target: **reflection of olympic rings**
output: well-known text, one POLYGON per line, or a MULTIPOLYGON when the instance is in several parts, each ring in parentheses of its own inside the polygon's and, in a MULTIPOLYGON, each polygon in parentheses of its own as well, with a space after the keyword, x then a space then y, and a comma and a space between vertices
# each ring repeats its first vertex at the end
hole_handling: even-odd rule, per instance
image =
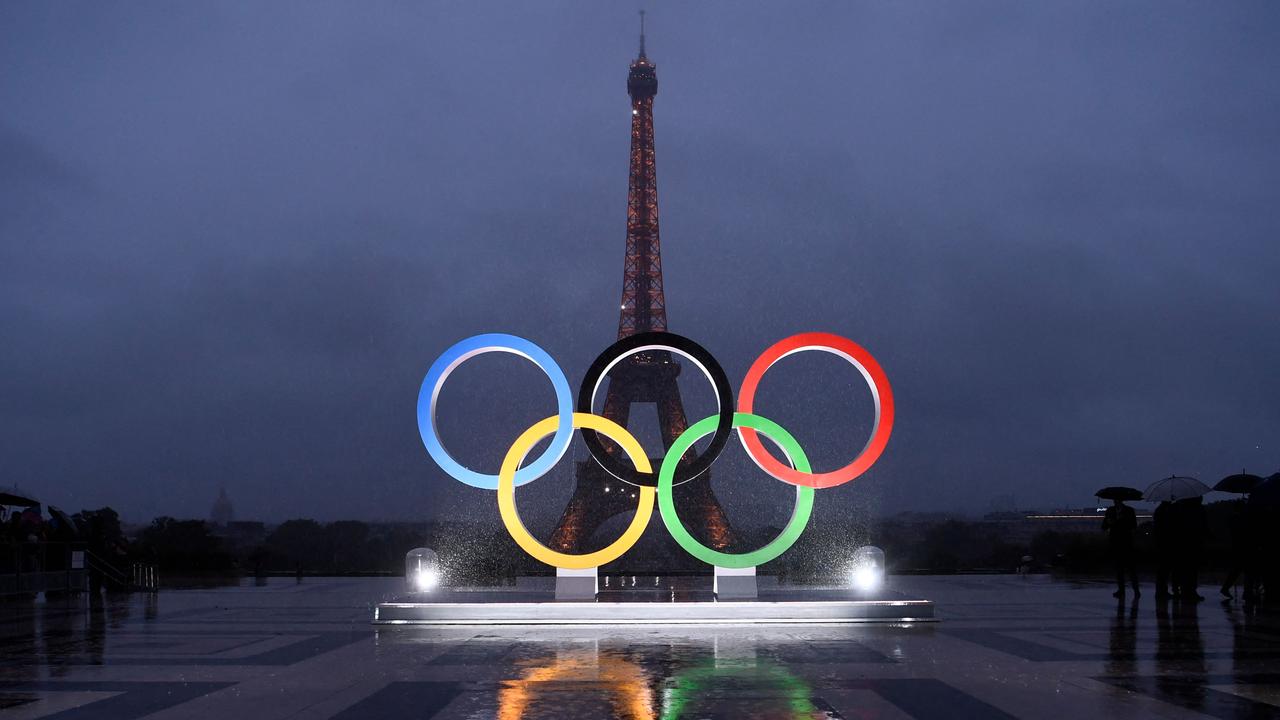
MULTIPOLYGON (((667 332, 645 332, 620 339, 598 356, 585 375, 579 392, 577 412, 591 414, 598 389, 611 370, 628 357, 648 351, 675 352, 689 359, 699 368, 712 384, 716 392, 718 409, 717 422, 712 440, 706 449, 690 463, 677 465, 675 472, 675 484, 680 484, 700 475, 718 458, 732 431, 733 407, 732 389, 722 368, 711 354, 695 342, 676 334, 667 332)), ((637 473, 634 468, 624 464, 606 450, 597 433, 591 430, 583 430, 582 434, 587 448, 597 462, 613 476, 635 485, 656 485, 658 480, 650 473, 637 473)), ((666 361, 658 372, 679 372, 679 366, 666 361)))
POLYGON ((531 705, 545 707, 558 701, 556 690, 566 682, 580 682, 589 676, 609 697, 613 715, 630 720, 657 720, 653 699, 650 695, 650 678, 641 666, 626 656, 608 650, 556 650, 553 655, 522 663, 520 677, 502 682, 497 695, 497 720, 522 720, 531 705))
POLYGON ((572 400, 564 373, 547 353, 528 340, 505 334, 478 335, 453 345, 431 365, 418 395, 419 432, 430 455, 447 474, 469 485, 498 491, 499 512, 510 534, 527 553, 546 564, 568 569, 588 569, 612 561, 626 552, 641 536, 650 519, 656 495, 666 529, 688 553, 708 563, 727 568, 751 568, 778 557, 796 541, 807 524, 812 508, 814 490, 842 485, 865 473, 883 453, 893 426, 895 405, 886 374, 869 352, 846 338, 826 333, 807 333, 789 337, 771 346, 751 365, 740 389, 738 411, 734 412, 732 391, 721 367, 711 354, 692 341, 672 333, 654 332, 632 335, 615 343, 597 358, 584 378, 578 398, 579 412, 572 412, 572 400), (530 360, 548 376, 556 392, 557 414, 542 420, 521 434, 506 454, 498 475, 482 474, 460 465, 444 448, 437 429, 436 404, 440 389, 451 372, 467 359, 488 352, 510 352, 530 360), (841 356, 859 369, 869 385, 876 406, 871 438, 849 464, 832 472, 814 473, 798 441, 776 423, 752 412, 761 377, 781 358, 807 350, 820 350, 841 356), (545 475, 567 451, 574 429, 579 428, 594 459, 613 476, 639 486, 637 510, 626 530, 613 543, 599 551, 578 555, 553 551, 532 537, 522 523, 515 505, 515 488, 545 475), (683 526, 676 511, 672 487, 700 476, 717 459, 734 427, 749 456, 767 475, 796 486, 796 501, 790 521, 776 539, 756 550, 737 555, 703 547, 683 526), (670 446, 655 477, 650 461, 636 439, 621 426, 590 411, 604 377, 628 357, 641 353, 643 360, 624 367, 626 372, 679 372, 665 356, 669 351, 683 355, 700 368, 716 389, 718 412, 686 429, 670 446), (621 447, 633 466, 628 466, 604 448, 601 434, 621 447), (761 432, 782 450, 791 466, 778 461, 760 442, 761 432), (548 435, 553 436, 547 448, 529 465, 521 467, 531 449, 548 435), (683 460, 698 440, 712 434, 708 447, 690 462, 683 460))
POLYGON ((664 683, 664 705, 658 720, 675 720, 679 718, 704 716, 697 712, 699 704, 714 705, 716 699, 721 698, 726 691, 735 692, 747 678, 752 686, 768 690, 752 699, 756 716, 795 717, 830 716, 815 706, 813 688, 803 679, 775 661, 762 657, 756 658, 753 653, 751 657, 719 659, 677 672, 664 683))

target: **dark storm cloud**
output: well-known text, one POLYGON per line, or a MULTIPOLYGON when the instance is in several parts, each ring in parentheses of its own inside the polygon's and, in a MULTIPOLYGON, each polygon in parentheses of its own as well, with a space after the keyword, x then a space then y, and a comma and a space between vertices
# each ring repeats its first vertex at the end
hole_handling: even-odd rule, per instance
MULTIPOLYGON (((420 448, 412 410, 425 365, 456 338, 497 329, 531 337, 558 358, 574 382, 613 336, 621 271, 628 118, 624 76, 635 46, 632 5, 9 4, 0 9, 0 390, 0 481, 16 480, 66 507, 114 504, 135 520, 156 514, 201 515, 224 484, 244 516, 396 517, 491 512, 491 498, 444 480, 420 448)), ((709 346, 736 381, 763 346, 792 331, 822 328, 853 336, 880 357, 894 383, 901 415, 889 452, 863 482, 831 493, 819 512, 986 508, 992 496, 1014 494, 1021 505, 1083 504, 1097 485, 1142 483, 1173 471, 1203 475, 1280 468, 1280 391, 1278 158, 1277 15, 1267 4, 783 4, 652 6, 649 48, 661 78, 655 113, 670 325, 709 346)), ((446 439, 465 460, 494 466, 515 433, 549 412, 550 391, 535 369, 488 357, 460 371, 442 396, 446 439)), ((865 392, 840 364, 798 357, 765 382, 761 403, 802 440, 818 467, 834 467, 869 421, 865 392)), ((786 494, 750 472, 735 449, 715 480, 732 509, 775 522, 786 494)), ((530 515, 548 523, 566 487, 531 498, 530 515)), ((691 416, 708 411, 707 393, 688 377, 691 416)))

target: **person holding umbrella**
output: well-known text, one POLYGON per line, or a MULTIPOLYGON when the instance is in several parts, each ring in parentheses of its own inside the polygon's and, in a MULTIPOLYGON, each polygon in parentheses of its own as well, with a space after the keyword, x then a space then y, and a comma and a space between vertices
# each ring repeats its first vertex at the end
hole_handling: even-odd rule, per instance
POLYGON ((1179 591, 1173 572, 1175 553, 1175 535, 1172 502, 1161 501, 1153 512, 1152 527, 1156 553, 1156 562, 1155 595, 1158 600, 1166 600, 1173 595, 1177 595, 1179 591), (1172 580, 1172 593, 1170 586, 1172 580))
POLYGON ((1256 566, 1258 578, 1255 588, 1258 598, 1272 605, 1280 595, 1280 472, 1276 472, 1255 487, 1249 496, 1249 510, 1254 513, 1258 524, 1258 550, 1256 566))
POLYGON ((1177 532, 1177 552, 1175 573, 1180 599, 1198 602, 1205 598, 1197 592, 1199 577, 1199 564, 1209 535, 1207 513, 1203 505, 1203 496, 1195 496, 1179 500, 1174 503, 1177 532))
POLYGON ((1243 472, 1228 476, 1216 484, 1213 490, 1246 495, 1245 499, 1236 503, 1230 525, 1231 553, 1229 570, 1219 591, 1226 602, 1233 599, 1232 591, 1237 580, 1244 573, 1244 598, 1246 605, 1251 604, 1256 597, 1257 575, 1257 554, 1260 541, 1261 523, 1257 506, 1248 502, 1247 495, 1265 480, 1261 477, 1243 472))
POLYGON ((1202 504, 1202 496, 1212 489, 1194 478, 1179 476, 1171 476, 1151 484, 1143 495, 1143 500, 1168 504, 1162 517, 1161 509, 1157 509, 1156 523, 1158 536, 1162 525, 1168 528, 1169 550, 1171 557, 1174 592, 1175 597, 1196 601, 1205 599, 1195 591, 1198 580, 1198 560, 1207 536, 1207 517, 1202 504))
POLYGON ((1126 500, 1142 499, 1142 493, 1136 489, 1123 487, 1108 487, 1097 492, 1097 497, 1112 500, 1113 504, 1105 513, 1102 530, 1107 533, 1111 553, 1116 571, 1117 590, 1112 596, 1121 599, 1125 596, 1125 587, 1126 573, 1131 580, 1135 599, 1140 596, 1139 584, 1136 569, 1134 543, 1137 527, 1136 513, 1132 508, 1124 504, 1126 500))

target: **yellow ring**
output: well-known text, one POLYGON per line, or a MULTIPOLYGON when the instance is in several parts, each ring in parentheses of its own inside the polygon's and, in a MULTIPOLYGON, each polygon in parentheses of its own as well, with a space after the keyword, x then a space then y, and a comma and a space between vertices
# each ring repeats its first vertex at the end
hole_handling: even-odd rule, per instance
MULTIPOLYGON (((497 494, 499 510, 504 524, 510 535, 525 552, 539 561, 558 568, 573 569, 587 569, 600 566, 620 557, 638 541, 652 516, 656 492, 655 486, 640 486, 636 512, 630 524, 622 535, 607 547, 591 553, 576 555, 558 552, 544 546, 529 533, 521 521, 515 504, 514 483, 516 471, 537 442, 557 431, 559 416, 551 416, 535 424, 518 437, 507 453, 499 472, 497 494)), ((601 433, 621 446, 640 473, 652 473, 652 467, 640 444, 626 429, 602 416, 576 412, 572 415, 573 427, 590 429, 601 433)))

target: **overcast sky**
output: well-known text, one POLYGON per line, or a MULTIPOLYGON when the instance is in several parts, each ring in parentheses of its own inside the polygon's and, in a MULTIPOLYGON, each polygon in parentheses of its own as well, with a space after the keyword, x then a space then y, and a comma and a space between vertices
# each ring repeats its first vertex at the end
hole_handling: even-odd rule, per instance
MULTIPOLYGON (((624 241, 629 109, 624 77, 637 48, 635 3, 99 2, 0 3, 0 483, 16 482, 65 509, 111 505, 135 522, 157 515, 204 516, 222 486, 243 519, 497 517, 492 495, 445 478, 422 449, 414 417, 418 386, 433 357, 475 332, 512 331, 543 345, 562 365, 573 386, 616 333, 624 241)), ((852 337, 880 358, 898 397, 898 422, 884 458, 860 481, 818 494, 819 516, 836 522, 852 513, 1085 505, 1100 485, 1145 484, 1174 472, 1212 481, 1237 470, 1280 470, 1280 15, 1274 3, 1096 2, 649 3, 649 55, 659 68, 655 118, 669 328, 707 346, 737 384, 758 352, 793 331, 826 330, 852 337)), ((460 460, 492 472, 517 433, 554 410, 549 383, 517 358, 485 356, 458 371, 441 396, 444 437, 460 460)), ((834 469, 865 441, 871 410, 858 373, 831 356, 798 356, 774 368, 756 408, 793 430, 819 469, 834 469)), ((737 523, 781 523, 792 493, 745 465, 741 448, 731 445, 711 481, 737 523)), ((569 460, 519 497, 542 528, 555 518, 573 480, 569 460)), ((685 368, 690 421, 712 412, 711 390, 685 368)))

